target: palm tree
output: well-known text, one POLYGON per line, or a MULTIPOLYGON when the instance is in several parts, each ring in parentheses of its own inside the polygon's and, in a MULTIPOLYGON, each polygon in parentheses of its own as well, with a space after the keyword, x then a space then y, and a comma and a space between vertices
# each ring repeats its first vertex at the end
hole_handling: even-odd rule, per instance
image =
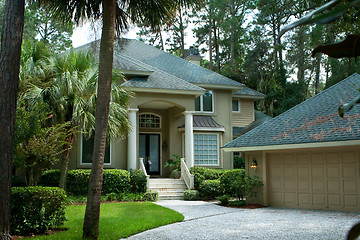
POLYGON ((86 207, 83 230, 83 237, 94 239, 98 238, 98 232, 100 209, 100 201, 102 186, 102 179, 104 155, 105 150, 107 126, 110 107, 110 98, 111 84, 115 30, 119 33, 128 27, 129 21, 136 22, 141 22, 153 27, 173 18, 177 6, 181 3, 186 3, 191 4, 201 0, 149 0, 145 1, 141 0, 107 0, 97 1, 93 0, 89 1, 69 0, 38 0, 58 16, 68 21, 73 20, 77 23, 84 19, 102 19, 102 29, 99 58, 98 96, 96 106, 94 146, 91 175, 89 184, 88 199, 86 207))
POLYGON ((8 0, 5 4, 4 20, 3 25, 1 41, 0 64, 0 136, 0 223, 0 239, 11 239, 10 232, 10 199, 13 151, 15 119, 16 113, 16 101, 19 82, 19 73, 21 48, 24 20, 24 14, 25 0, 8 0))
MULTIPOLYGON (((44 102, 50 106, 50 110, 56 123, 61 123, 70 122, 69 129, 79 128, 83 131, 83 136, 88 137, 94 132, 95 124, 95 107, 97 95, 97 63, 90 53, 77 52, 71 51, 64 55, 57 56, 50 53, 42 42, 30 45, 24 44, 21 70, 20 72, 22 88, 20 99, 25 100, 30 108, 40 102, 44 102)), ((112 89, 111 96, 113 100, 111 103, 109 126, 107 136, 110 140, 119 138, 125 134, 129 125, 128 122, 126 109, 130 95, 129 92, 120 87, 124 77, 120 74, 114 74, 112 84, 112 89)), ((64 146, 65 152, 60 168, 60 186, 64 189, 70 154, 70 148, 75 137, 75 132, 68 136, 66 140, 68 144, 64 146)))

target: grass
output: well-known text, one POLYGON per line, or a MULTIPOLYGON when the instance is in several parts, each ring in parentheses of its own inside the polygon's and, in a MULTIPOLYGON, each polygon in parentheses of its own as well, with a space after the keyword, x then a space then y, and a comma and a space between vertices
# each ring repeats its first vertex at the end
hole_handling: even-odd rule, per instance
MULTIPOLYGON (((146 230, 154 228, 176 222, 182 221, 185 217, 183 215, 173 210, 148 202, 125 202, 121 203, 109 203, 101 204, 100 227, 99 239, 107 239, 107 240, 124 238, 146 230)), ((73 205, 66 208, 66 215, 67 221, 64 226, 68 230, 45 236, 38 236, 28 239, 50 239, 54 240, 59 239, 82 239, 82 228, 85 209, 85 205, 73 205)))

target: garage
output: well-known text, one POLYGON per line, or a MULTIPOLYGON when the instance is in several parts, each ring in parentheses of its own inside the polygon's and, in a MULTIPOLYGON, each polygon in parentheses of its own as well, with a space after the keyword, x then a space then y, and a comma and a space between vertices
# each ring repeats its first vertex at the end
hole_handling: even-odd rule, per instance
POLYGON ((296 208, 303 208, 357 211, 360 209, 360 160, 359 149, 339 150, 330 149, 319 151, 307 151, 268 153, 266 154, 267 162, 268 191, 269 205, 272 206, 296 208))

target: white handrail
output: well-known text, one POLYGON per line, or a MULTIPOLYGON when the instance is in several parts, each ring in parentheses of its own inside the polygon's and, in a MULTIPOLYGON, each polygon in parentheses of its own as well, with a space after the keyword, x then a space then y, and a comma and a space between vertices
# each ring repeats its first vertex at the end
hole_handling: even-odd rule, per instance
POLYGON ((194 175, 191 174, 185 162, 185 159, 183 158, 181 158, 181 176, 185 182, 188 189, 194 189, 194 175))
POLYGON ((143 158, 139 158, 139 164, 141 172, 143 172, 145 175, 147 179, 146 190, 149 191, 150 176, 147 174, 145 166, 143 160, 143 158))

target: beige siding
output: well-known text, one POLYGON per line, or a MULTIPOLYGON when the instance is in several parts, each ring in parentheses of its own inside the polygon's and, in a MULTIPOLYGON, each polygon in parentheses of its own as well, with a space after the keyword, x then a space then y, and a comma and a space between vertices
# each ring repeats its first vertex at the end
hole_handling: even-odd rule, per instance
MULTIPOLYGON (((239 113, 235 112, 232 113, 232 125, 235 127, 244 127, 253 122, 254 120, 254 101, 251 99, 238 99, 240 102, 240 111, 239 113)), ((236 100, 235 97, 234 100, 236 100)))

